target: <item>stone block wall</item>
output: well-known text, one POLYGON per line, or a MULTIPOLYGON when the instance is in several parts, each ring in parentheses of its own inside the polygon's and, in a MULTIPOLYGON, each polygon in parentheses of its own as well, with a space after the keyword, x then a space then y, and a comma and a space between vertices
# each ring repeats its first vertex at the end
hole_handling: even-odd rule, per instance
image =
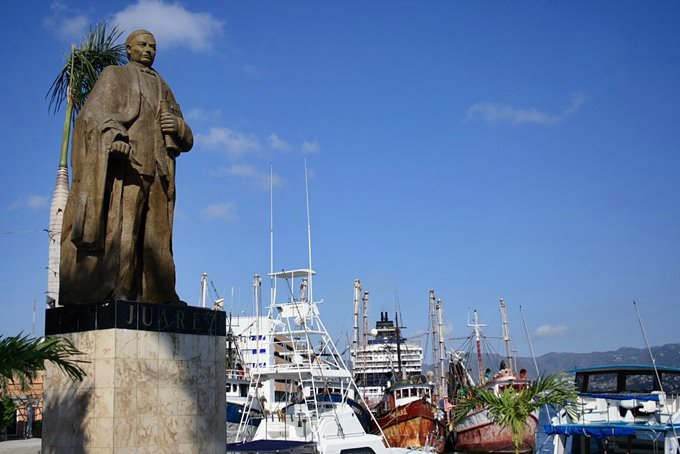
POLYGON ((70 339, 84 354, 86 377, 82 382, 74 382, 51 364, 46 369, 42 450, 43 454, 60 453, 225 453, 225 337, 221 335, 207 335, 111 328, 59 334, 70 339))

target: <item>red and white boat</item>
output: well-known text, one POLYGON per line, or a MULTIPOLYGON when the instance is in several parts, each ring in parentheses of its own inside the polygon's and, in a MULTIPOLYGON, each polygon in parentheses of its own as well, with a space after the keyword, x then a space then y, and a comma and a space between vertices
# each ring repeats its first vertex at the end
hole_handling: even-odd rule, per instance
MULTIPOLYGON (((475 342, 479 377, 476 384, 467 368, 466 361, 466 355, 462 352, 457 352, 452 355, 449 366, 449 397, 455 405, 456 398, 460 393, 464 393, 466 388, 477 387, 484 387, 499 395, 508 387, 512 387, 518 390, 532 385, 523 368, 519 375, 515 374, 510 345, 510 339, 504 300, 500 299, 500 304, 503 323, 503 336, 506 346, 507 359, 501 362, 500 370, 492 377, 488 368, 485 372, 482 363, 481 340, 481 327, 476 310, 474 314, 474 321, 470 326, 474 328, 472 336, 475 342)), ((487 408, 481 407, 470 412, 450 429, 454 431, 455 447, 456 451, 471 453, 516 453, 515 446, 511 430, 492 421, 487 408)), ((533 452, 535 448, 536 430, 538 422, 538 413, 528 415, 526 422, 527 428, 519 446, 519 452, 524 453, 533 452)))
MULTIPOLYGON (((455 446, 457 451, 473 453, 515 453, 515 446, 511 431, 493 422, 489 416, 487 408, 480 408, 470 413, 455 426, 456 440, 455 446)), ((498 394, 508 387, 520 388, 530 386, 530 381, 524 376, 515 376, 511 370, 506 368, 501 370, 484 386, 498 394)), ((524 453, 533 452, 535 448, 535 437, 538 419, 538 414, 530 414, 527 418, 527 429, 524 434, 522 441, 519 447, 519 452, 524 453)))

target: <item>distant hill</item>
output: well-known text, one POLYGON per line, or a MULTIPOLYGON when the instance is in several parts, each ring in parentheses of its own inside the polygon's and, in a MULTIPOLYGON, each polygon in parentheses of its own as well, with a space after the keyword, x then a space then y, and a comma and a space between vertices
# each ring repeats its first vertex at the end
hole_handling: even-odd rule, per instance
MULTIPOLYGON (((601 365, 632 364, 652 364, 648 350, 628 347, 623 347, 614 351, 583 353, 548 353, 536 358, 540 371, 548 373, 576 368, 601 365)), ((657 365, 680 367, 680 342, 651 348, 657 365)), ((533 365, 529 358, 521 358, 523 364, 532 365, 528 370, 534 370, 533 365)), ((518 366, 520 362, 518 357, 518 366)))
MULTIPOLYGON (((541 373, 552 373, 560 371, 567 371, 574 368, 578 368, 602 365, 631 364, 652 364, 651 360, 647 349, 623 347, 614 351, 583 353, 548 353, 535 358, 541 373)), ((657 365, 680 367, 680 342, 651 348, 657 365)), ((535 377, 535 367, 532 359, 527 357, 517 357, 517 369, 525 368, 528 372, 530 377, 535 377)), ((495 372, 504 358, 496 354, 484 356, 484 363, 495 372)), ((469 369, 477 371, 476 358, 469 359, 469 369)), ((433 369, 431 365, 424 365, 423 370, 425 371, 433 369)))

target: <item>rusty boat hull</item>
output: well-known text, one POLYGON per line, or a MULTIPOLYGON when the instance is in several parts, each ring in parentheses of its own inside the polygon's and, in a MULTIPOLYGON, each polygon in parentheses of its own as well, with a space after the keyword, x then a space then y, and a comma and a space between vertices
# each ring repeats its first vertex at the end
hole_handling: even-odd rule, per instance
MULTIPOLYGON (((491 421, 485 409, 471 413, 455 426, 455 450, 470 453, 515 453, 515 447, 511 431, 491 421)), ((530 453, 535 451, 535 439, 538 420, 536 416, 532 414, 527 419, 527 428, 519 448, 520 453, 530 453)))
POLYGON ((387 412, 375 416, 384 434, 387 441, 391 447, 399 447, 413 449, 423 449, 443 454, 445 450, 446 432, 445 421, 437 419, 438 409, 428 401, 422 399, 391 409, 387 412))

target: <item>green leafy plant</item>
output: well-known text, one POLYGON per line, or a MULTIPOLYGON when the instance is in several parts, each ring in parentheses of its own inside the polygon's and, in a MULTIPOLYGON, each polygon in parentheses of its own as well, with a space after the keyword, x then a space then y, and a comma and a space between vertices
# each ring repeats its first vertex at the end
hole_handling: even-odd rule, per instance
POLYGON ((126 53, 124 44, 116 44, 122 34, 115 25, 107 32, 107 23, 102 21, 92 28, 79 48, 73 46, 60 73, 53 82, 46 96, 50 98, 50 108, 55 114, 66 102, 66 114, 62 144, 62 152, 61 167, 66 167, 66 155, 72 121, 84 104, 100 73, 106 66, 119 65, 125 62, 126 53))
POLYGON ((479 408, 484 408, 488 410, 489 416, 492 421, 511 431, 516 453, 519 453, 519 448, 524 435, 528 429, 527 419, 530 415, 546 405, 552 407, 569 408, 575 405, 577 394, 573 382, 563 374, 553 374, 540 377, 530 386, 518 390, 512 387, 506 387, 498 396, 493 390, 482 387, 470 388, 468 394, 457 401, 455 412, 455 421, 460 421, 470 412, 479 408))
POLYGON ((0 390, 5 390, 9 381, 13 380, 18 381, 24 388, 30 382, 37 370, 44 370, 46 361, 55 365, 64 373, 72 379, 81 381, 86 375, 80 364, 88 362, 77 358, 81 353, 72 343, 69 339, 61 337, 35 338, 20 334, 16 336, 8 337, 0 336, 0 390))
POLYGON ((12 399, 5 397, 0 398, 0 440, 7 440, 7 428, 13 424, 15 420, 16 416, 16 407, 12 399))

